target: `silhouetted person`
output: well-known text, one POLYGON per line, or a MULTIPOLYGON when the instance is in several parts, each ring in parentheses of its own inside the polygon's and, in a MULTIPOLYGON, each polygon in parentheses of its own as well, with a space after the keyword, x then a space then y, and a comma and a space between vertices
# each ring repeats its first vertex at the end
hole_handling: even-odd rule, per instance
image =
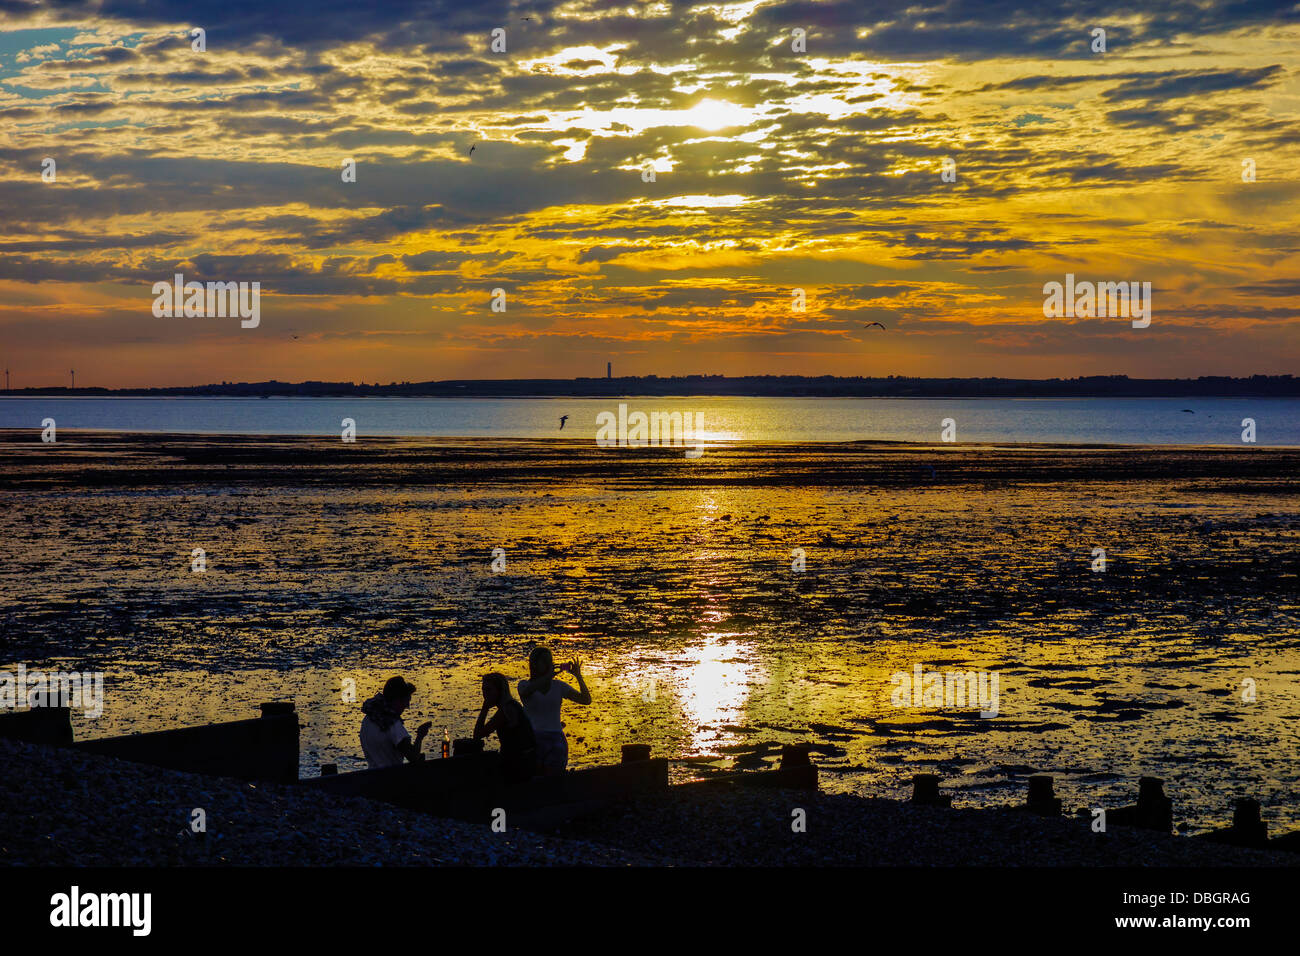
POLYGON ((561 719, 561 706, 565 698, 581 705, 589 705, 592 699, 581 673, 581 663, 577 659, 556 668, 550 649, 543 647, 535 647, 529 657, 530 678, 519 683, 518 688, 523 707, 532 724, 536 741, 539 764, 543 773, 547 775, 561 774, 567 769, 568 747, 561 719), (573 675, 578 683, 578 691, 566 683, 555 679, 556 675, 566 671, 573 675))
POLYGON ((361 706, 365 716, 359 729, 362 748, 371 768, 379 768, 401 765, 404 759, 414 762, 424 759, 420 751, 425 737, 433 725, 429 721, 419 726, 413 743, 400 717, 410 703, 415 687, 400 677, 393 677, 385 685, 384 689, 361 706))
POLYGON ((516 783, 529 779, 537 773, 538 762, 535 735, 530 721, 522 706, 512 696, 508 679, 501 673, 489 673, 482 678, 483 703, 473 733, 476 740, 495 732, 499 739, 506 783, 516 783), (488 711, 495 707, 497 712, 488 719, 488 711))

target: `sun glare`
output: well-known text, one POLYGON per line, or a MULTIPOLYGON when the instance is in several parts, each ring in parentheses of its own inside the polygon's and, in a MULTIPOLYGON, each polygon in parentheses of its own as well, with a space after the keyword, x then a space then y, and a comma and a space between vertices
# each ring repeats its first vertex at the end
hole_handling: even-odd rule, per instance
POLYGON ((749 118, 749 110, 731 103, 706 98, 687 110, 679 112, 678 118, 686 120, 685 125, 692 125, 707 130, 716 130, 731 126, 747 125, 749 118))

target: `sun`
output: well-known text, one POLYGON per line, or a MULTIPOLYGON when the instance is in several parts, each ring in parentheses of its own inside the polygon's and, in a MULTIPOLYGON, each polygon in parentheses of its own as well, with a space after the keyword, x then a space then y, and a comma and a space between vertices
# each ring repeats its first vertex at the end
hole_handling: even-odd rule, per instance
POLYGON ((679 112, 678 118, 685 121, 683 125, 691 125, 707 130, 715 130, 730 126, 746 125, 749 119, 749 110, 728 102, 705 98, 687 110, 679 112))

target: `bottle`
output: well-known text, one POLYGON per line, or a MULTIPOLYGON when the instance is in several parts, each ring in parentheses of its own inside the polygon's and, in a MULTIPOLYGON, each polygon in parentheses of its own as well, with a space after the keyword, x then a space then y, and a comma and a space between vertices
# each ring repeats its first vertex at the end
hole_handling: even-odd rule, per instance
POLYGON ((447 759, 450 755, 451 742, 448 728, 444 728, 444 736, 442 744, 442 757, 447 759))

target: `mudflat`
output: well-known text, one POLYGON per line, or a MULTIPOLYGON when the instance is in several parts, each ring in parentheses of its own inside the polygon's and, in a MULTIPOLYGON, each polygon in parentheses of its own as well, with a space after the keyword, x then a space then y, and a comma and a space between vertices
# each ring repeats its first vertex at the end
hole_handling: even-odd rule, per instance
POLYGON ((1139 774, 1162 776, 1185 830, 1224 824, 1234 796, 1256 796, 1275 831, 1300 825, 1300 770, 1282 755, 1298 749, 1300 449, 1239 447, 909 445, 882 443, 710 446, 694 461, 677 449, 612 449, 559 441, 339 439, 61 432, 54 445, 25 430, 0 433, 0 529, 7 543, 0 565, 0 621, 8 663, 106 671, 104 715, 75 718, 82 738, 253 715, 257 701, 294 696, 303 720, 303 774, 320 762, 359 767, 358 704, 394 672, 418 684, 411 718, 466 736, 478 708, 478 677, 492 669, 523 678, 526 652, 537 641, 583 660, 596 702, 566 711, 574 766, 617 761, 620 744, 639 741, 674 759, 675 779, 774 762, 781 743, 811 742, 825 791, 901 797, 913 772, 939 772, 958 807, 1020 803, 1029 773, 1052 773, 1068 808, 1130 804, 1139 774), (947 706, 896 706, 892 677, 923 670, 998 674, 998 716, 947 706))

